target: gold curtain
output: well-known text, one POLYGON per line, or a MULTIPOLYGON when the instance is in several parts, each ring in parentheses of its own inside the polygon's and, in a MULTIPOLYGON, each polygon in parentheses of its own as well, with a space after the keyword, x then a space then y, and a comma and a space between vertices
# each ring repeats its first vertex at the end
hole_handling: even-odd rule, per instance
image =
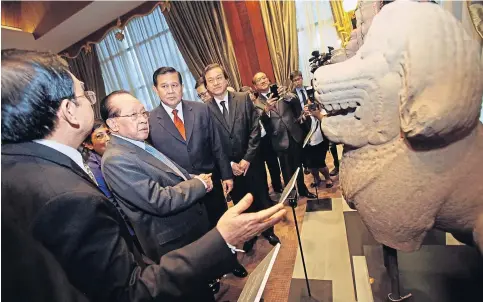
POLYGON ((237 90, 240 88, 241 80, 237 65, 233 46, 226 21, 221 2, 209 1, 174 1, 170 3, 170 9, 163 12, 170 29, 183 57, 193 75, 197 78, 201 76, 203 71, 206 66, 212 63, 220 63, 226 70, 230 79, 230 84, 237 90))
POLYGON ((290 81, 289 77, 291 72, 299 69, 298 54, 298 43, 296 17, 295 1, 270 1, 262 0, 260 4, 263 22, 267 38, 268 46, 274 71, 275 80, 278 83, 289 87, 290 81))

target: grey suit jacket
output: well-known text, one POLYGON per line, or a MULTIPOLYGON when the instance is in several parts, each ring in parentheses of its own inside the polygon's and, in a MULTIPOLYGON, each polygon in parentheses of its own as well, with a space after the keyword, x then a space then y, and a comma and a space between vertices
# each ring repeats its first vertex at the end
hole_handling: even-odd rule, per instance
POLYGON ((159 259, 162 253, 162 246, 182 236, 188 236, 191 230, 201 224, 208 226, 206 209, 197 201, 207 193, 201 180, 191 178, 183 168, 177 166, 189 180, 185 181, 166 165, 146 151, 128 141, 113 135, 102 159, 102 169, 106 182, 112 191, 115 198, 131 222, 145 253, 152 259, 159 259))
POLYGON ((232 170, 226 152, 222 143, 218 132, 215 128, 207 105, 203 103, 182 100, 182 105, 184 124, 186 132, 186 142, 181 136, 170 117, 162 105, 159 106, 152 111, 149 118, 150 130, 150 140, 155 148, 159 150, 191 174, 211 173, 216 170, 221 174, 217 176, 225 180, 233 178, 232 170))
POLYGON ((247 93, 228 92, 228 100, 229 120, 227 124, 215 100, 211 99, 207 104, 213 117, 213 121, 217 130, 220 135, 221 141, 228 155, 230 161, 238 162, 243 159, 249 162, 253 162, 256 158, 260 141, 260 135, 259 116, 247 93))
MULTIPOLYGON (((270 127, 265 127, 270 129, 269 133, 272 143, 272 145, 275 151, 280 152, 288 149, 290 141, 289 138, 291 136, 295 142, 302 144, 304 137, 303 131, 300 125, 296 120, 294 106, 300 106, 298 99, 293 93, 287 93, 285 97, 276 103, 275 110, 270 110, 270 127)), ((255 102, 255 105, 260 108, 264 108, 266 105, 266 100, 261 93, 259 97, 255 102)))

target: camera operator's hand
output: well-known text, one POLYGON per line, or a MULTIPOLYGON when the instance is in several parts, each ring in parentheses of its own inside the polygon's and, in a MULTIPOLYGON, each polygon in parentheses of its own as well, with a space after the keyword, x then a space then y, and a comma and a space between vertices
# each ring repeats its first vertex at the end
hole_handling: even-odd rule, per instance
POLYGON ((271 98, 267 100, 267 105, 265 106, 265 110, 267 113, 271 110, 274 110, 275 109, 276 101, 277 103, 277 98, 271 98))
POLYGON ((283 98, 288 92, 288 90, 286 86, 278 86, 278 89, 277 90, 280 97, 281 98, 283 98))
POLYGON ((316 106, 316 108, 311 108, 316 110, 310 110, 309 107, 312 103, 309 103, 309 105, 305 105, 304 108, 304 114, 307 114, 312 116, 318 119, 318 120, 322 120, 325 116, 326 115, 322 113, 320 109, 320 106, 316 106))
POLYGON ((227 243, 235 246, 242 244, 280 221, 284 216, 286 212, 284 208, 283 204, 278 204, 264 210, 254 213, 243 213, 253 203, 253 197, 251 194, 247 194, 234 206, 228 209, 219 220, 216 227, 225 241, 227 243))

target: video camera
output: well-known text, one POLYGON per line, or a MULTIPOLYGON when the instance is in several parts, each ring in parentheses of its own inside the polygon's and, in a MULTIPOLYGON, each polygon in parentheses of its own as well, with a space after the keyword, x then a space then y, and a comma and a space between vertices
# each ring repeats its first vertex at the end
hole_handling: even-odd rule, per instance
POLYGON ((328 53, 322 53, 322 54, 317 50, 316 50, 311 53, 312 57, 309 59, 310 67, 310 72, 313 73, 321 66, 329 64, 332 56, 332 51, 335 49, 329 45, 328 49, 328 53))

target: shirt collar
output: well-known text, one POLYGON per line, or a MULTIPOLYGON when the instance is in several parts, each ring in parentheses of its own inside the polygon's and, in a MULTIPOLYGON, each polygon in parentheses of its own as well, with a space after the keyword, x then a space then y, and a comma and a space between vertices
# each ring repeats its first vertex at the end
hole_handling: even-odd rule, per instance
POLYGON ((111 133, 111 135, 113 135, 117 137, 125 140, 135 145, 144 150, 145 150, 146 146, 146 143, 143 141, 139 141, 127 138, 123 136, 117 134, 111 133))
POLYGON ((225 104, 228 104, 228 93, 226 93, 225 97, 223 99, 219 99, 215 97, 214 98, 218 105, 221 106, 220 102, 221 103, 223 101, 225 101, 225 104))
MULTIPOLYGON (((174 110, 170 107, 166 105, 162 102, 161 103, 162 106, 169 115, 173 115, 172 111, 174 110)), ((181 113, 182 113, 182 100, 176 107, 175 109, 178 110, 178 114, 181 113)))
POLYGON ((73 160, 79 167, 87 173, 81 153, 77 150, 76 149, 58 142, 52 140, 44 139, 40 139, 38 140, 34 140, 34 142, 38 143, 51 148, 67 156, 73 160))

